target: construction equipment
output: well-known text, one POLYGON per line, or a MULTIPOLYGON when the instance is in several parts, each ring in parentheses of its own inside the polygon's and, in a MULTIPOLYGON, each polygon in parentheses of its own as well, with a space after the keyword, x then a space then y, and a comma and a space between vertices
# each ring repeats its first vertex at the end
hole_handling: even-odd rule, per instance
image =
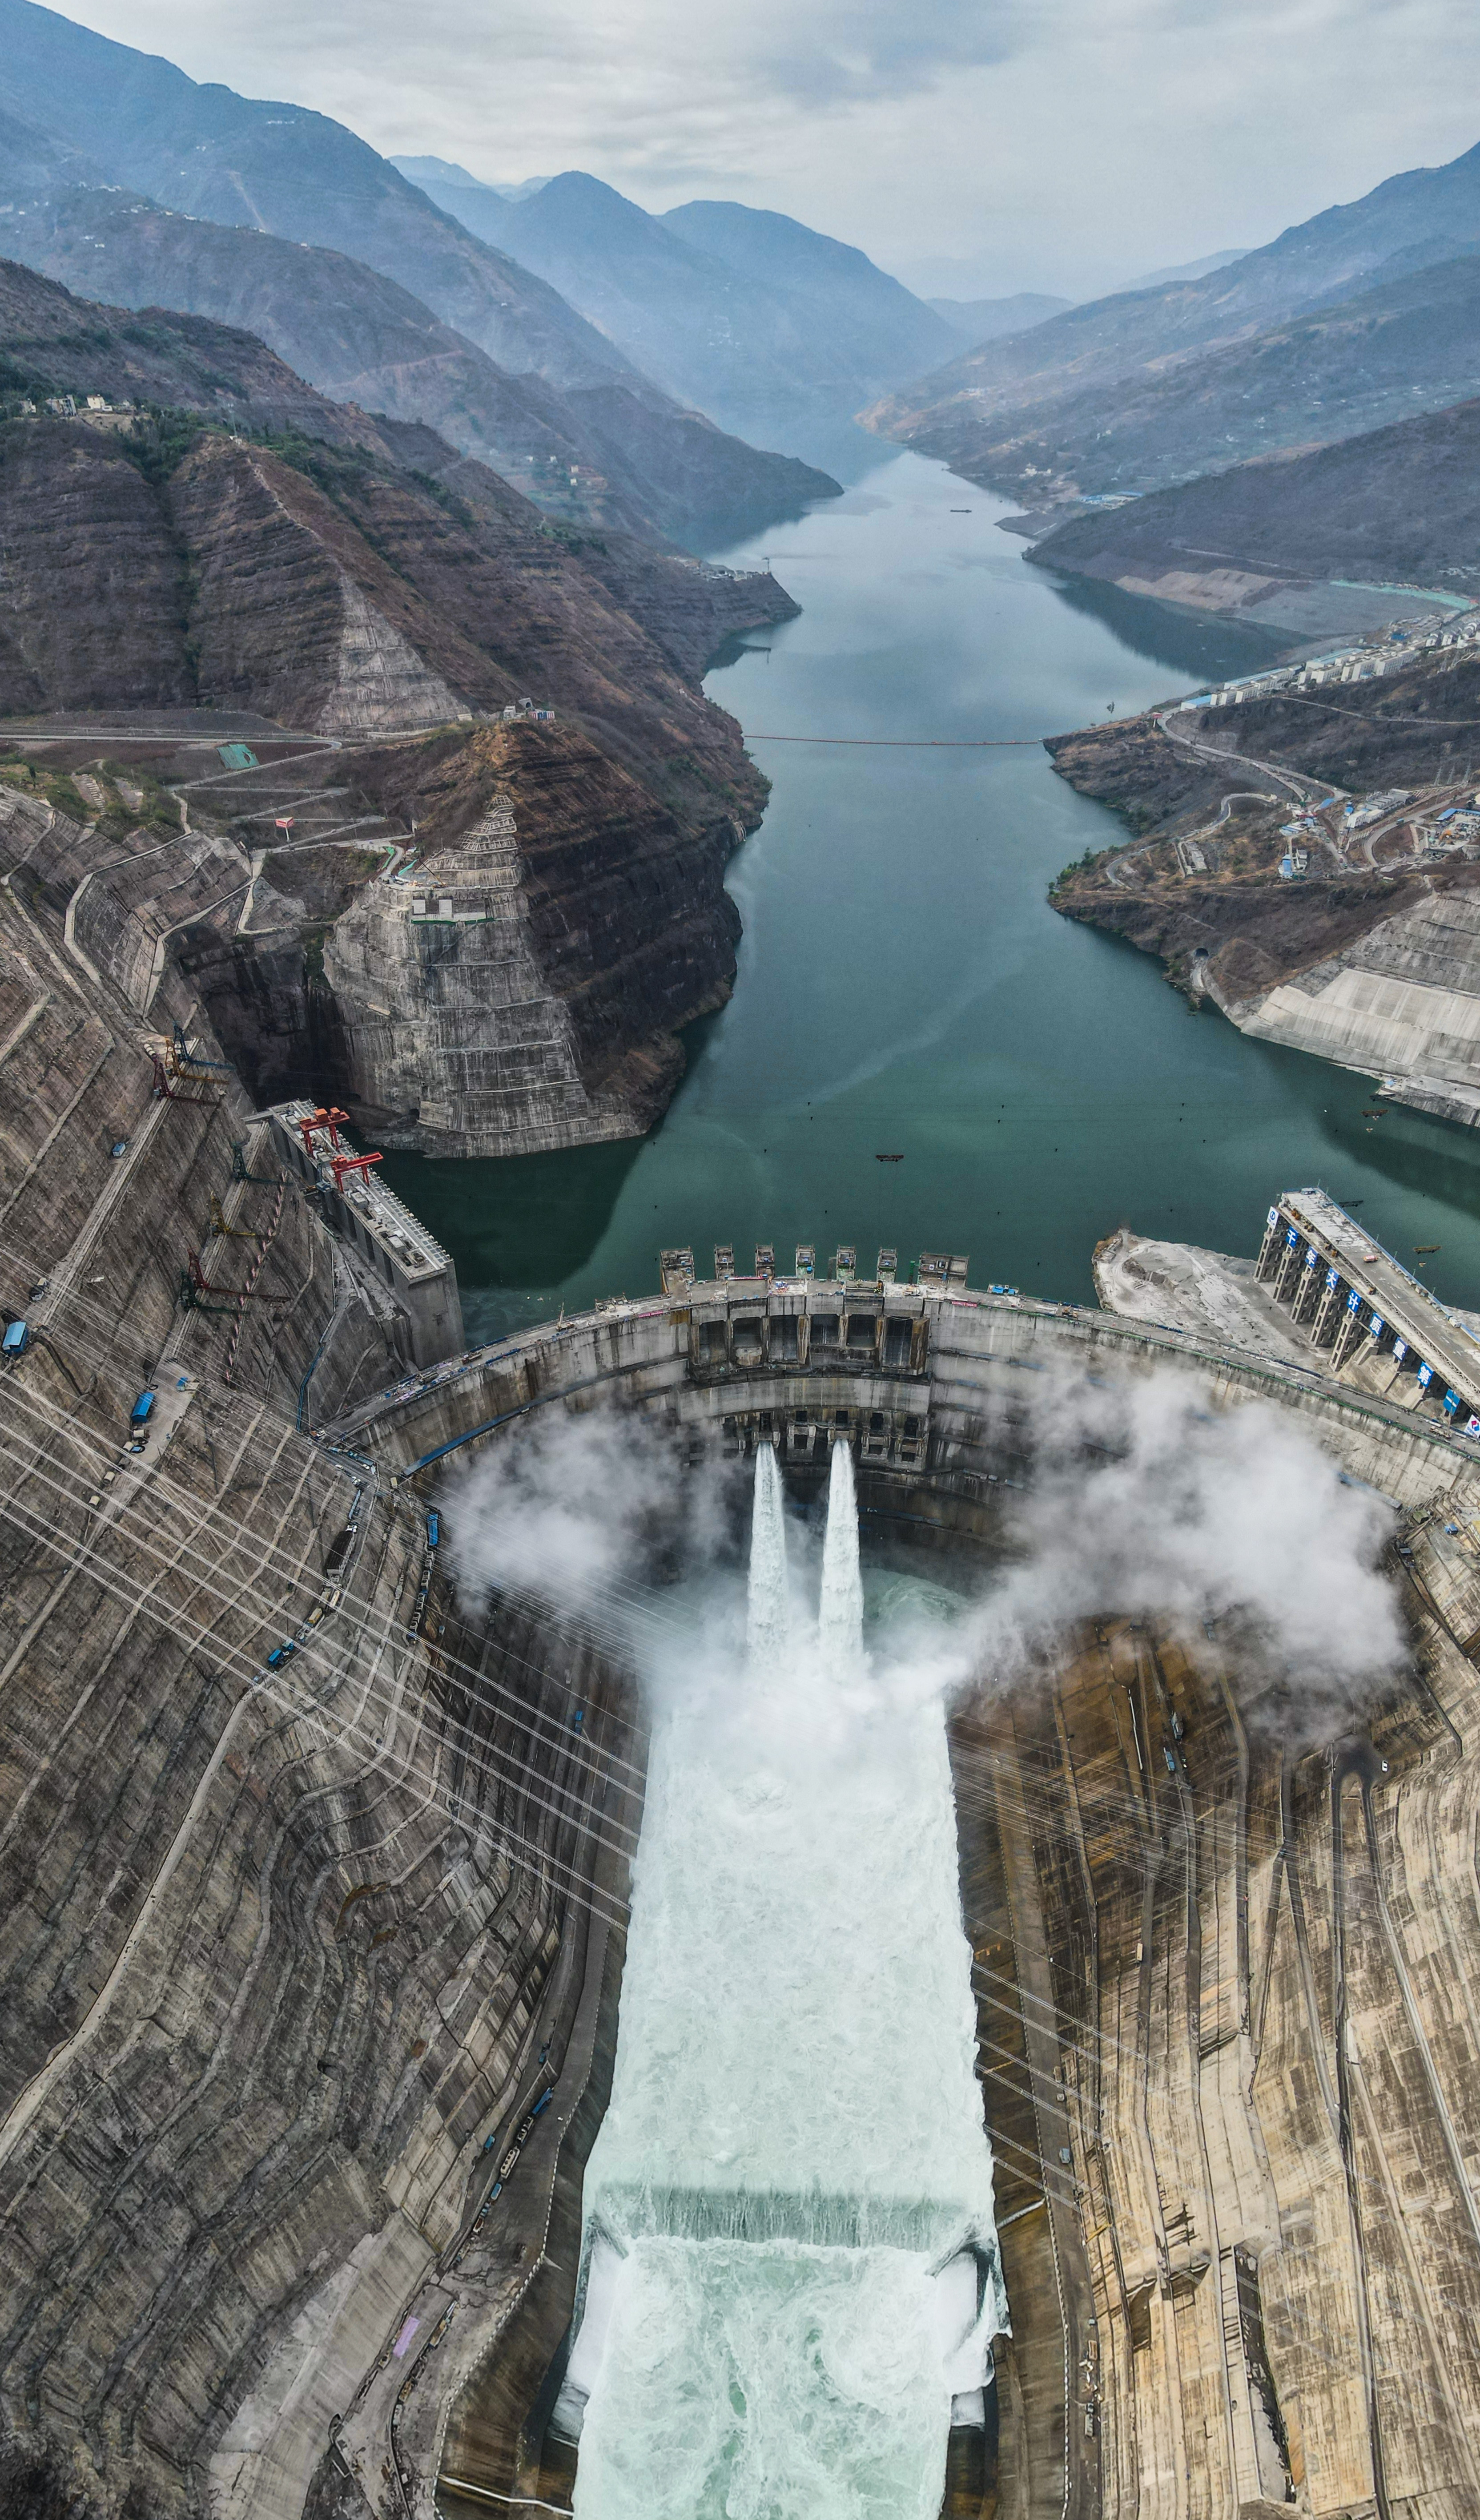
POLYGON ((312 1160, 315 1154, 314 1141, 318 1136, 327 1135, 332 1148, 339 1148, 339 1127, 348 1125, 348 1114, 336 1106, 319 1106, 311 1114, 299 1119, 296 1124, 303 1141, 305 1153, 312 1160))
POLYGON ((366 1175, 372 1167, 380 1164, 383 1159, 380 1151, 372 1151, 357 1155, 335 1154, 329 1158, 329 1168, 333 1175, 336 1192, 343 1197, 345 1178, 352 1174, 366 1175))
POLYGON ((212 1235, 247 1239, 257 1238, 250 1228, 231 1225, 226 1218, 218 1194, 212 1192, 209 1198, 209 1228, 212 1235))

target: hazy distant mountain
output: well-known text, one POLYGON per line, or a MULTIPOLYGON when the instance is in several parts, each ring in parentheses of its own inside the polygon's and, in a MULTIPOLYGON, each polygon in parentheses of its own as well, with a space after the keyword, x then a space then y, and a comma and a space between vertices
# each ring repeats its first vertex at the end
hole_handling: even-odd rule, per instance
POLYGON ((410 157, 392 155, 387 160, 411 182, 424 188, 440 183, 451 192, 490 191, 503 201, 518 202, 538 192, 551 179, 543 177, 530 178, 514 185, 487 184, 457 163, 433 156, 410 157))
POLYGON ((935 296, 926 302, 968 342, 975 344, 1020 332, 1064 311, 1074 302, 1066 298, 1024 292, 1006 297, 964 300, 935 296))
MULTIPOLYGON (((221 310, 251 296, 256 320, 326 379, 438 425, 461 445, 482 453, 547 451, 554 461, 575 457, 615 486, 624 520, 688 541, 730 536, 790 514, 838 486, 813 468, 745 446, 676 404, 548 284, 468 231, 341 125, 295 106, 250 102, 220 86, 199 86, 170 65, 97 36, 28 0, 0 0, 7 112, 22 118, 22 158, 35 189, 11 181, 11 215, 18 221, 67 183, 106 181, 237 236, 268 235, 348 255, 357 269, 341 305, 320 272, 313 284, 281 260, 233 265, 221 237, 194 250, 157 224, 147 252, 142 240, 133 265, 114 222, 112 282, 121 296, 166 295, 221 310), (372 317, 366 266, 404 292, 372 317), (306 325, 318 303, 326 338, 316 346, 306 325), (161 254, 174 276, 157 285, 161 254), (541 386, 570 398, 558 408, 541 386)), ((27 259, 23 228, 12 226, 17 251, 27 259)))
POLYGON ((1144 492, 1259 455, 1347 438, 1406 416, 1445 407, 1480 393, 1480 253, 1471 252, 1384 282, 1241 339, 1107 382, 1094 378, 1040 404, 980 419, 974 406, 959 402, 938 416, 931 449, 983 484, 1014 493, 1035 509, 1075 495, 1144 492))
POLYGON ((1284 460, 1250 463, 1073 520, 1035 545, 1033 560, 1081 574, 1144 585, 1166 570, 1233 569, 1257 575, 1269 569, 1314 579, 1394 580, 1424 585, 1480 573, 1480 400, 1471 400, 1284 460))
MULTIPOLYGON (((591 517, 649 537, 703 538, 718 518, 766 522, 834 488, 829 477, 787 458, 762 455, 656 397, 633 395, 624 383, 561 392, 534 375, 513 378, 393 282, 351 258, 245 228, 227 227, 165 210, 130 192, 67 188, 49 199, 0 205, 0 249, 80 292, 131 306, 165 306, 245 328, 324 394, 401 421, 426 423, 463 452, 483 460, 543 504, 577 520, 591 517), (570 492, 571 466, 604 480, 601 490, 570 492)), ((0 150, 8 132, 0 115, 0 150)))
POLYGON ((690 203, 657 219, 598 179, 574 171, 560 175, 516 201, 454 170, 420 179, 431 199, 479 236, 550 281, 645 370, 675 391, 737 427, 786 406, 856 405, 888 378, 902 380, 941 357, 954 338, 941 319, 855 249, 778 215, 731 203, 690 203))
POLYGON ((1059 401, 1211 347, 1246 338, 1306 310, 1392 275, 1448 260, 1459 249, 1480 245, 1480 152, 1479 146, 1446 166, 1396 175, 1354 203, 1334 207, 1209 274, 1090 301, 1022 334, 978 347, 893 395, 868 415, 870 427, 929 452, 983 466, 988 446, 1020 432, 1028 414, 1047 438, 1054 437, 1054 408, 1059 401))
POLYGON ((1168 266, 1137 277, 1124 283, 1119 293, 1191 281, 1213 274, 1244 258, 1248 248, 1236 248, 1220 251, 1177 266, 1168 266))
POLYGON ((200 86, 169 63, 108 40, 28 0, 0 0, 0 43, 7 109, 71 144, 116 181, 170 207, 228 225, 249 226, 348 253, 395 280, 510 372, 538 372, 559 385, 587 385, 633 374, 624 354, 539 279, 469 233, 345 127, 292 103, 247 101, 222 85, 200 86))

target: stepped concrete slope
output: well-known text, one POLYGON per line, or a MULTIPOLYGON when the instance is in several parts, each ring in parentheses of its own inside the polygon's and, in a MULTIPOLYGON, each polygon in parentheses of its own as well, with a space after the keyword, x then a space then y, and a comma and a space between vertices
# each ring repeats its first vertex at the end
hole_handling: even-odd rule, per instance
MULTIPOLYGON (((948 461, 973 478, 1008 484, 1051 448, 1052 488, 1093 459, 1098 473, 1121 465, 1119 487, 1148 487, 1165 473, 1135 477, 1136 426, 1143 402, 1169 445, 1186 441, 1185 473, 1216 458, 1197 452, 1207 415, 1195 387, 1179 405, 1179 370, 1196 374, 1201 354, 1250 340, 1297 317, 1393 286, 1480 245, 1480 147, 1445 166, 1397 175, 1356 202, 1332 208, 1211 274, 1093 300, 1010 339, 986 343, 877 405, 867 416, 868 425, 948 461), (1107 404, 1112 426, 1124 402, 1126 445, 1092 447, 1091 404, 1107 404)), ((1297 331, 1281 361, 1278 348, 1239 383, 1298 393, 1300 379, 1285 376, 1307 350, 1297 331)), ((1395 416, 1393 410, 1368 410, 1359 427, 1395 416)), ((1329 426, 1309 430, 1311 437, 1346 433, 1329 426)), ((1243 422, 1271 409, 1263 398, 1243 422)), ((1462 379, 1448 400, 1469 389, 1462 379)))
POLYGON ((1480 688, 1475 640, 1462 630, 1444 629, 1412 661, 1354 650, 1343 666, 1277 673, 1269 690, 1257 686, 1053 741, 1054 765, 1075 787, 1119 806, 1143 836, 1065 869, 1050 892, 1054 907, 1156 953, 1192 1001, 1218 1007, 1242 1030, 1319 1055, 1377 1079, 1383 1096, 1473 1125, 1480 1113, 1480 820, 1472 806, 1480 688))

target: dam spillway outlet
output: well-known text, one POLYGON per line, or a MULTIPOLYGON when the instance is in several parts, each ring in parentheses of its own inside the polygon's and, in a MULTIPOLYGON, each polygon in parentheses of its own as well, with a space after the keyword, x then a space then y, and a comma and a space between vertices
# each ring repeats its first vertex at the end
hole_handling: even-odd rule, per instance
POLYGON ((577 2326, 554 2428, 580 2441, 573 2505, 580 2520, 708 2520, 732 2513, 938 2520, 952 2423, 982 2424, 993 2338, 1006 2320, 993 2220, 993 2168, 975 2064, 976 2018, 961 1907, 952 1785, 940 1693, 865 1656, 857 1508, 849 1446, 832 1448, 819 1600, 811 1603, 788 1562, 782 1478, 772 1445, 757 1447, 744 1643, 695 1624, 648 1673, 654 1725, 611 2098, 587 2168, 577 2326))

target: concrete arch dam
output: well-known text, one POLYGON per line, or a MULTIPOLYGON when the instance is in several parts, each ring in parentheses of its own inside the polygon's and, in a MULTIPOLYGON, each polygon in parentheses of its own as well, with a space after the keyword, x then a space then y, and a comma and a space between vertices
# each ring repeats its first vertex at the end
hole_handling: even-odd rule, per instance
MULTIPOLYGON (((1110 1316, 961 1291, 730 1282, 547 1326, 376 1401, 330 1432, 458 1517, 465 1466, 518 1454, 541 1423, 623 1413, 692 1467, 773 1459, 791 1505, 817 1524, 840 1445, 854 1467, 866 1577, 994 1596, 1024 1560, 1023 1502, 1050 1495, 1050 1462, 1122 1462, 1155 1392, 1175 1391, 1173 1478, 1146 1522, 1173 1531, 1202 1445, 1222 1446, 1281 1520, 1262 1527, 1284 1567, 1260 1635, 1227 1586, 1219 1599, 1176 1582, 1170 1545, 1149 1554, 1167 1599, 1096 1599, 1073 1576, 1099 1525, 1080 1517, 1055 1611, 1008 1686, 982 1667, 953 1700, 947 1732, 976 2080, 993 2156, 993 2217, 1009 2330, 997 2337, 981 2423, 951 2425, 939 2506, 943 2514, 1259 2514, 1285 2507, 1443 2520, 1473 2504, 1480 2404, 1480 1912, 1462 1815, 1475 1807, 1480 1712, 1480 1456, 1469 1440, 1315 1372, 1110 1316), (1349 1688, 1320 1639, 1346 1615, 1316 1584, 1331 1514, 1362 1513, 1407 1633, 1391 1668, 1349 1688), (1270 1647, 1284 1601, 1299 1653, 1270 1647)), ((450 2514, 529 2504, 620 2513, 571 2436, 568 2382, 590 2389, 592 2359, 571 2361, 593 2295, 592 2223, 611 2168, 622 1972, 637 1967, 639 1902, 631 1937, 615 1931, 567 2052, 532 2266, 462 2296, 435 2379, 406 2398, 397 2454, 450 2514)), ((665 2154, 660 2121, 637 2193, 669 2226, 688 2192, 681 2126, 665 2154)), ((652 2477, 646 2508, 667 2511, 668 2480, 652 2477)), ((1236 1484, 1205 1491, 1232 1514, 1236 1484)))

